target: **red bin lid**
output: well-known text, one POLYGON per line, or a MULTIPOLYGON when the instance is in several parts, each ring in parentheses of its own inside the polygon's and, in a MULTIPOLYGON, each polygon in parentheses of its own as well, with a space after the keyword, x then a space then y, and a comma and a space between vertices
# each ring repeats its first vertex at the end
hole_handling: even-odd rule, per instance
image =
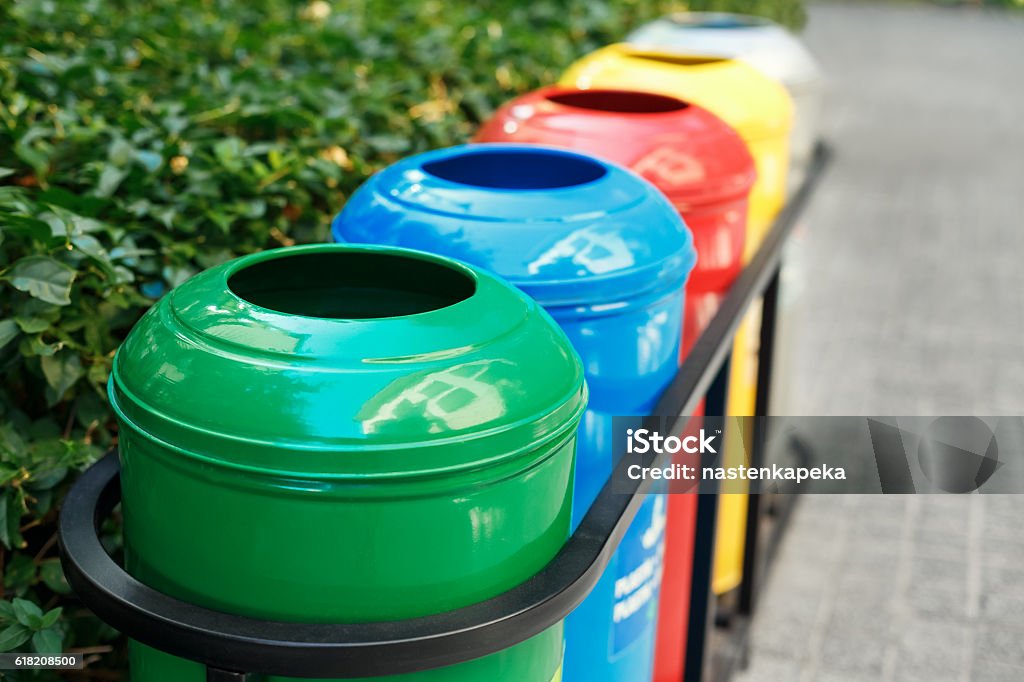
POLYGON ((554 86, 533 91, 502 106, 474 137, 476 142, 511 142, 553 145, 583 151, 630 168, 658 187, 671 201, 683 209, 735 199, 748 194, 756 178, 754 162, 743 140, 724 121, 702 108, 665 95, 629 90, 577 89, 554 86))

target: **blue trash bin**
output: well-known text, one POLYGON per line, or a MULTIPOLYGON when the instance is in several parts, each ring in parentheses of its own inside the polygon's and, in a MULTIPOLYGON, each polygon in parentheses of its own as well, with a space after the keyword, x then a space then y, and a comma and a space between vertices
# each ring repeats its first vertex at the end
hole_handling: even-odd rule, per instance
MULTIPOLYGON (((402 160, 373 176, 352 197, 332 224, 335 241, 403 246, 454 257, 496 272, 540 302, 566 332, 583 360, 591 397, 579 437, 573 508, 574 529, 609 476, 623 443, 612 444, 612 416, 648 414, 678 368, 684 283, 696 260, 691 234, 673 207, 651 184, 624 168, 575 152, 539 146, 479 144, 428 152, 402 160)), ((651 678, 663 547, 665 498, 655 494, 646 501, 593 593, 566 620, 565 682, 640 682, 651 678)))

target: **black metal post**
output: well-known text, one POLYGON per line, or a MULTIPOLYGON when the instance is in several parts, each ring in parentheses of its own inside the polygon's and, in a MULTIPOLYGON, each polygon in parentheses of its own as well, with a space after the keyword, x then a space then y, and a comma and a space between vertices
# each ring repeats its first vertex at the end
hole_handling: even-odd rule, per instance
MULTIPOLYGON (((763 465, 766 456, 767 440, 767 419, 772 386, 777 316, 781 266, 777 264, 763 296, 759 341, 757 381, 755 399, 755 409, 749 466, 757 468, 763 465)), ((749 494, 746 522, 742 581, 740 585, 738 607, 741 615, 752 616, 760 575, 758 546, 761 517, 761 494, 749 494)))
MULTIPOLYGON (((706 678, 708 667, 710 637, 714 623, 714 596, 712 588, 717 522, 718 496, 718 481, 713 480, 700 480, 696 515, 689 615, 685 648, 684 682, 700 682, 706 678)), ((709 431, 721 430, 724 434, 724 417, 727 404, 730 362, 726 359, 721 366, 706 394, 704 424, 709 431)))

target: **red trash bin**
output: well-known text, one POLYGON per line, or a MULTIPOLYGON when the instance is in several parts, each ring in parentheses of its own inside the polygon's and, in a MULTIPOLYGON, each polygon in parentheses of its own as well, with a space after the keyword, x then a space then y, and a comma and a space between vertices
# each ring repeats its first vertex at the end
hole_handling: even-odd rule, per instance
MULTIPOLYGON (((687 282, 683 336, 681 352, 684 358, 716 311, 721 300, 743 267, 748 195, 756 177, 754 162, 743 140, 726 123, 704 109, 665 95, 625 90, 580 90, 555 86, 531 92, 502 106, 477 134, 473 141, 545 144, 584 151, 628 167, 656 185, 677 208, 693 234, 699 259, 687 282)), ((665 564, 660 598, 654 682, 678 682, 683 674, 697 498, 692 494, 669 495, 667 515, 665 564)), ((686 431, 698 429, 702 420, 695 418, 686 426, 686 431)))

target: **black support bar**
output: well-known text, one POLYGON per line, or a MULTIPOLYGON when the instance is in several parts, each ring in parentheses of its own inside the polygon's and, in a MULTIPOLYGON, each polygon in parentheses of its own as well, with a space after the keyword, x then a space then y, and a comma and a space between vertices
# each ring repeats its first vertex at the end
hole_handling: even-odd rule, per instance
MULTIPOLYGON (((766 417, 769 413, 774 364, 776 330, 781 267, 777 266, 763 297, 760 331, 755 409, 755 417, 766 417)), ((757 583, 760 578, 760 567, 758 557, 761 514, 761 494, 753 493, 748 496, 747 516, 744 533, 743 575, 739 590, 739 601, 738 608, 741 615, 749 616, 753 614, 757 583)), ((757 469, 765 464, 768 439, 767 419, 754 419, 749 466, 757 469)))

